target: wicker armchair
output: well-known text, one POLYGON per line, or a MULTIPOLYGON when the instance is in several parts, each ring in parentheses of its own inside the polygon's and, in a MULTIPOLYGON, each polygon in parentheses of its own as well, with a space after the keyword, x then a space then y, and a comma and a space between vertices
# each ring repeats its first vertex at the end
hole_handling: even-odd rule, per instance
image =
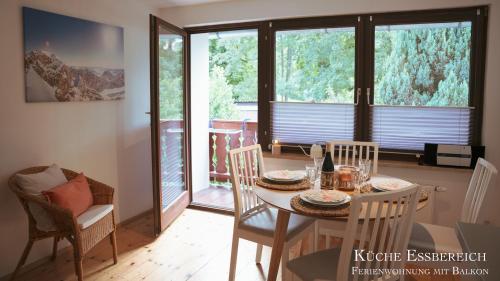
MULTIPOLYGON (((79 281, 83 280, 82 261, 85 255, 99 242, 108 236, 112 245, 114 264, 117 264, 116 230, 114 215, 114 211, 112 211, 86 228, 82 229, 77 221, 70 211, 50 203, 34 195, 31 195, 23 191, 17 184, 15 174, 30 174, 43 172, 48 166, 41 166, 26 169, 19 171, 9 178, 8 184, 11 189, 17 196, 24 208, 27 214, 29 222, 29 239, 22 255, 15 270, 10 277, 12 281, 20 269, 24 264, 34 242, 43 239, 50 238, 54 238, 52 260, 56 259, 57 247, 58 241, 65 238, 72 244, 74 251, 75 270, 79 281), (54 221, 54 230, 47 231, 43 231, 37 228, 37 223, 29 207, 30 204, 36 204, 44 209, 54 221)), ((104 184, 86 177, 93 195, 94 205, 113 204, 113 197, 114 189, 104 184)), ((77 176, 79 173, 66 169, 61 169, 68 180, 77 176)))

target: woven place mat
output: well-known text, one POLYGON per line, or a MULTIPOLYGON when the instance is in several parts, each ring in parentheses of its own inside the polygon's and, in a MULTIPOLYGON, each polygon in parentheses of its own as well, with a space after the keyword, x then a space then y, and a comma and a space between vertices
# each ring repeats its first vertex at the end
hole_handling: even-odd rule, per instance
POLYGON ((284 191, 298 191, 303 190, 310 189, 311 186, 308 179, 305 179, 297 183, 289 184, 285 184, 273 183, 266 180, 262 178, 258 178, 256 182, 258 186, 270 189, 284 191))
MULTIPOLYGON (((378 191, 371 186, 371 184, 367 184, 360 188, 361 192, 362 193, 379 192, 384 192, 382 191, 378 191)), ((421 202, 425 201, 429 199, 429 194, 430 192, 426 190, 421 190, 420 195, 419 202, 421 202)))
POLYGON ((343 217, 349 215, 350 203, 347 203, 339 206, 333 207, 322 207, 310 204, 301 200, 300 195, 296 195, 291 199, 290 203, 293 209, 300 213, 307 215, 315 216, 330 217, 343 217))

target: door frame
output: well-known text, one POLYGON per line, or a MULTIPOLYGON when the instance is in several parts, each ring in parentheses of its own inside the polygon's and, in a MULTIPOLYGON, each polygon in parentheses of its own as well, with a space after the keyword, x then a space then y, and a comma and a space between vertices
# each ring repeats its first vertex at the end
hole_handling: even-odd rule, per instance
MULTIPOLYGON (((258 36, 258 71, 257 75, 258 103, 258 124, 264 120, 268 120, 269 118, 265 110, 261 110, 259 109, 270 105, 268 104, 267 98, 269 89, 265 85, 269 79, 268 64, 267 60, 261 59, 267 57, 268 50, 266 46, 269 41, 267 25, 269 21, 242 21, 244 22, 227 23, 208 25, 185 27, 184 29, 187 33, 187 56, 189 67, 191 62, 191 48, 190 39, 192 35, 203 33, 218 32, 232 31, 253 29, 257 30, 258 36)), ((228 215, 234 215, 234 210, 222 208, 193 201, 193 189, 190 187, 190 202, 188 208, 228 215)), ((267 135, 267 131, 265 131, 263 126, 258 125, 257 133, 259 144, 261 141, 261 136, 267 135)), ((190 72, 186 75, 188 86, 191 84, 190 72)), ((189 107, 191 106, 191 91, 188 87, 189 107)))
POLYGON ((184 29, 178 27, 150 14, 150 103, 152 163, 153 202, 154 232, 155 236, 157 236, 174 221, 177 216, 191 203, 191 164, 190 103, 189 75, 190 69, 188 55, 189 37, 187 33, 184 29), (161 166, 159 122, 159 63, 157 59, 159 55, 158 36, 158 28, 162 26, 181 35, 184 39, 183 54, 183 85, 184 89, 183 100, 183 122, 184 136, 183 140, 184 180, 186 190, 163 211, 162 205, 161 188, 161 166))

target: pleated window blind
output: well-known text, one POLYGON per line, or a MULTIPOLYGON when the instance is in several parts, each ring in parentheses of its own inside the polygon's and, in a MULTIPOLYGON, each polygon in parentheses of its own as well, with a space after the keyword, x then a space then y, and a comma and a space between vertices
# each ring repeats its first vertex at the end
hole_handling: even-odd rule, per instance
POLYGON ((295 102, 271 102, 271 111, 272 116, 271 127, 272 136, 273 140, 278 140, 283 143, 304 144, 312 144, 319 141, 328 141, 333 139, 352 140, 354 135, 355 104, 349 104, 315 103, 295 102))
POLYGON ((379 143, 381 148, 394 149, 413 150, 422 151, 425 143, 454 144, 460 144, 464 145, 471 144, 473 119, 473 108, 441 107, 421 107, 399 106, 371 106, 370 122, 371 126, 370 132, 371 140, 379 143))

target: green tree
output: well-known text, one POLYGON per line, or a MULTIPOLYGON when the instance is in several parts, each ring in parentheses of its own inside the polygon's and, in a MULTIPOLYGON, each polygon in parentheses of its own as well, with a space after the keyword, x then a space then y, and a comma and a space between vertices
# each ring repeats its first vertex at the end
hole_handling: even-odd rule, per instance
POLYGON ((376 35, 375 62, 375 104, 402 105, 431 106, 468 106, 468 86, 469 76, 471 33, 470 25, 459 25, 455 27, 434 27, 388 30, 377 30, 376 35))
POLYGON ((224 69, 215 65, 211 73, 209 95, 210 93, 209 110, 209 119, 223 119, 230 120, 239 119, 239 112, 236 106, 232 95, 233 91, 232 86, 227 83, 225 76, 224 69))

